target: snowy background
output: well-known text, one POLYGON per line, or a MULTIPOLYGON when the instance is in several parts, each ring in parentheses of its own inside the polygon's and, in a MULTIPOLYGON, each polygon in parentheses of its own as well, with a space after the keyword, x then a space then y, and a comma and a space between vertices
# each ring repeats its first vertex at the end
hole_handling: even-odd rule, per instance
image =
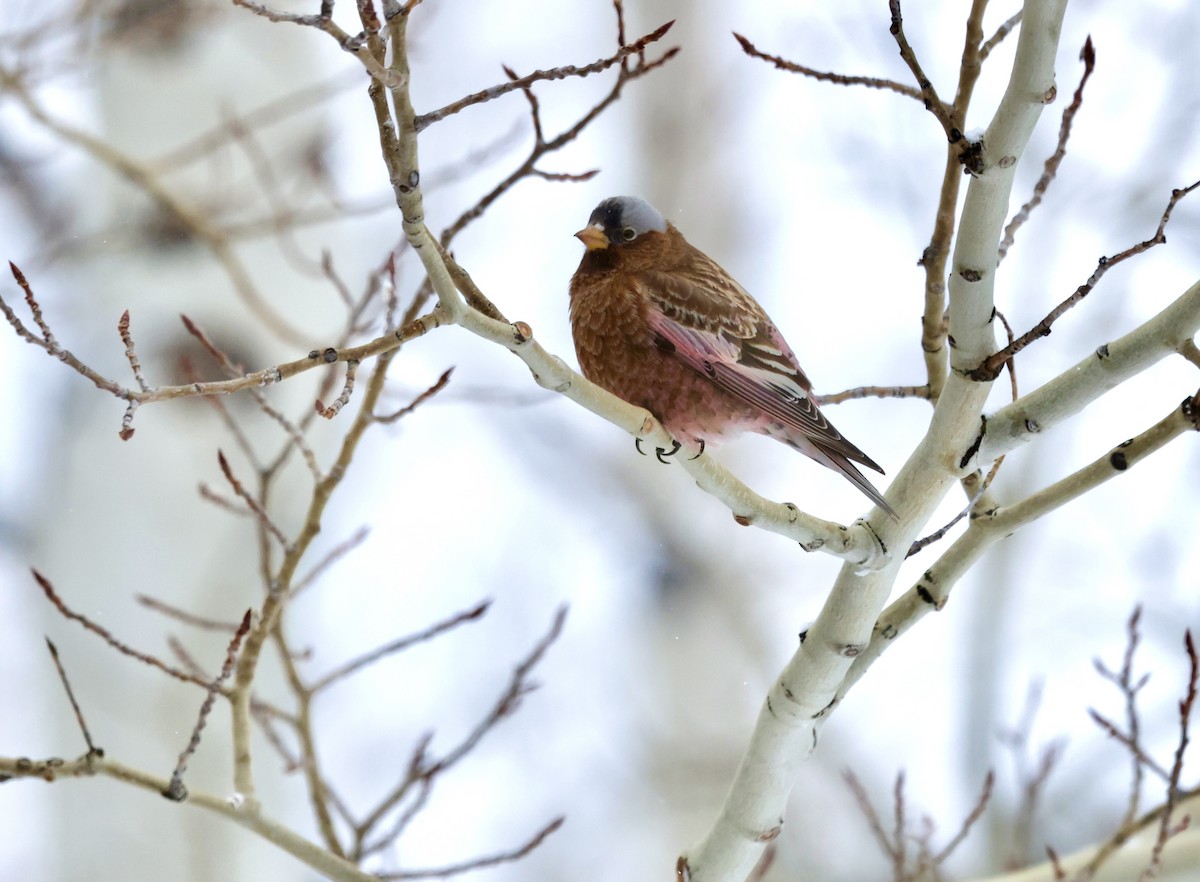
MULTIPOLYGON (((379 666, 322 698, 316 709, 329 777, 360 807, 384 791, 424 732, 444 751, 476 723, 563 602, 571 605, 567 629, 534 676, 541 688, 438 786, 428 809, 377 869, 438 866, 513 846, 560 813, 568 822, 530 858, 468 879, 661 879, 714 819, 764 694, 830 585, 839 563, 759 530, 743 529, 681 471, 638 456, 624 433, 534 385, 520 361, 454 328, 408 345, 392 370, 397 407, 455 365, 451 387, 412 417, 368 439, 324 526, 324 551, 369 524, 371 538, 297 602, 289 627, 312 677, 365 649, 492 597, 485 620, 379 666)), ((641 194, 735 276, 772 314, 819 390, 925 381, 919 338, 923 275, 916 263, 931 233, 945 149, 939 126, 919 103, 894 94, 815 83, 745 57, 730 32, 815 69, 909 80, 889 32, 886 3, 629 2, 629 35, 678 19, 663 45, 682 45, 678 59, 628 88, 625 99, 543 169, 602 172, 587 184, 524 181, 455 241, 455 255, 492 300, 573 364, 565 292, 582 247, 571 236, 604 196, 641 194)), ((1144 728, 1159 757, 1169 754, 1183 675, 1182 629, 1200 626, 1200 447, 1191 436, 992 550, 938 614, 895 645, 825 726, 818 755, 800 774, 771 879, 870 879, 890 873, 840 775, 851 768, 886 812, 895 773, 905 770, 912 814, 929 813, 945 842, 993 767, 1001 780, 989 815, 952 867, 960 875, 1000 871, 1009 855, 1015 762, 997 736, 1019 722, 1032 687, 1042 690, 1033 748, 1065 738, 1062 762, 1047 787, 1031 858, 1049 841, 1063 854, 1108 835, 1124 808, 1129 763, 1086 717, 1089 706, 1118 718, 1120 696, 1094 673, 1093 658, 1118 666, 1132 607, 1143 605, 1144 728)), ((214 451, 233 447, 211 409, 196 401, 143 408, 133 441, 117 439, 122 406, 8 333, 1 336, 0 482, 0 754, 77 756, 84 749, 41 638, 56 641, 97 740, 111 756, 166 774, 190 731, 201 697, 117 655, 48 608, 26 571, 36 565, 72 604, 142 650, 164 653, 167 633, 184 635, 199 659, 219 659, 221 639, 189 634, 134 602, 144 592, 212 617, 237 618, 261 590, 247 524, 199 499, 197 484, 221 485, 214 451)), ((62 13, 30 0, 0 0, 0 63, 30 71, 36 100, 59 119, 145 159, 161 156, 219 123, 302 87, 349 82, 333 99, 261 132, 263 150, 285 159, 315 145, 348 203, 380 207, 302 230, 295 248, 312 261, 326 248, 354 291, 402 236, 353 62, 320 33, 266 22, 225 4, 148 4, 157 17, 91 3, 84 48, 60 35, 33 52, 13 36, 62 13)), ((169 383, 184 310, 257 369, 325 344, 340 306, 328 283, 298 268, 268 235, 237 246, 261 288, 309 342, 301 347, 264 335, 206 249, 158 238, 150 203, 40 125, 10 92, 0 92, 0 254, 25 270, 64 345, 111 376, 128 374, 114 323, 128 307, 151 380, 169 383)), ((1152 234, 1171 191, 1200 177, 1194 3, 1096 1, 1068 7, 1058 66, 1059 101, 1045 112, 1017 179, 1023 200, 1055 145, 1060 114, 1083 69, 1076 56, 1090 33, 1098 59, 1059 177, 999 271, 997 303, 1020 332, 1085 281, 1098 260, 1152 234)), ((34 881, 315 879, 311 870, 201 812, 101 779, 0 786, 0 877, 34 881)), ((502 80, 501 62, 522 72, 597 59, 613 51, 613 9, 605 2, 426 0, 411 22, 414 101, 421 112, 502 80)), ((1098 289, 1017 362, 1026 392, 1162 309, 1200 276, 1200 202, 1181 203, 1164 246, 1110 272, 1098 289)), ((1195 369, 1177 357, 1163 362, 1005 461, 995 493, 1010 502, 1082 466, 1160 419, 1199 385, 1195 369)), ((531 139, 526 101, 516 92, 430 128, 421 143, 429 223, 444 227, 523 160, 531 139)), ((722 447, 717 456, 759 492, 842 522, 858 516, 863 502, 851 485, 774 442, 753 436, 722 447)), ((838 427, 894 475, 923 432, 930 410, 924 401, 863 399, 829 409, 838 427)), ((942 96, 953 95, 967 3, 906 7, 907 35, 942 96)), ((196 163, 171 183, 197 204, 262 215, 262 196, 236 150, 196 163)), ((572 123, 612 81, 602 76, 536 86, 549 134, 572 123)), ((282 777, 265 743, 257 756, 267 809, 313 835, 299 776, 282 777)), ((218 711, 192 769, 191 786, 222 794, 230 788, 225 710, 218 711)), ((1006 83, 1015 35, 986 64, 968 124, 985 126, 1006 83)), ((302 469, 276 501, 282 522, 296 524, 308 485, 302 469)), ((311 406, 315 378, 271 392, 293 414, 311 406)), ((947 540, 906 564, 896 592, 909 588, 947 540)), ((328 458, 342 426, 317 424, 312 443, 328 458)), ((402 294, 421 280, 412 258, 402 265, 402 294)), ((962 494, 952 494, 931 530, 957 512, 962 494)), ((1017 8, 995 3, 987 34, 1017 8)))

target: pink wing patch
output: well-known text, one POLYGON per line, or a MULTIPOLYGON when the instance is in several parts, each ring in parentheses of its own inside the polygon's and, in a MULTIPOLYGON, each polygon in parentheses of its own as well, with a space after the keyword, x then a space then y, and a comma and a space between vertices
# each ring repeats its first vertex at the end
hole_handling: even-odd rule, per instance
POLYGON ((760 327, 758 338, 765 338, 763 345, 685 326, 669 317, 652 302, 646 318, 654 333, 672 347, 676 356, 694 370, 709 377, 716 386, 759 410, 765 415, 821 446, 877 468, 863 453, 844 439, 817 408, 809 396, 808 381, 795 362, 794 356, 774 326, 760 327))

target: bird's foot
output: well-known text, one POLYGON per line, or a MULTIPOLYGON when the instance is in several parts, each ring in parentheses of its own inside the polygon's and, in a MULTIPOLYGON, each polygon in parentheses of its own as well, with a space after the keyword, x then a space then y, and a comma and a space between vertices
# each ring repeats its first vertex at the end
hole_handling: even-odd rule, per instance
POLYGON ((677 440, 673 440, 673 445, 669 451, 663 448, 656 448, 656 457, 662 464, 667 464, 667 458, 674 456, 682 447, 681 443, 677 440))
MULTIPOLYGON (((683 447, 680 441, 673 439, 673 445, 669 450, 665 448, 656 448, 656 458, 664 464, 668 464, 668 458, 675 456, 683 447)), ((706 446, 706 442, 700 438, 698 449, 694 455, 688 458, 692 460, 698 459, 704 453, 706 446)), ((639 454, 646 456, 646 451, 642 449, 641 438, 635 438, 635 448, 639 454)))

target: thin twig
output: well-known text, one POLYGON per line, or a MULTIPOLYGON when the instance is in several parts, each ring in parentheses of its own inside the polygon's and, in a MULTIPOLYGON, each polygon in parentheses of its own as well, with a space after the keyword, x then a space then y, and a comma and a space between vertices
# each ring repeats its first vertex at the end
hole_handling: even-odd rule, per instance
POLYGON ((441 374, 437 381, 411 401, 409 404, 390 414, 376 417, 377 422, 391 424, 410 414, 421 405, 435 396, 446 387, 455 368, 451 366, 441 374))
POLYGON ((416 787, 424 781, 430 781, 456 764, 471 752, 485 735, 517 709, 522 698, 534 688, 528 680, 530 673, 561 634, 566 619, 567 607, 562 605, 557 611, 551 626, 522 662, 514 668, 508 687, 487 715, 451 750, 435 761, 426 761, 423 749, 416 753, 406 776, 370 813, 359 825, 358 840, 363 841, 372 829, 416 787))
POLYGON ((34 568, 31 573, 47 598, 65 618, 79 623, 86 629, 96 634, 108 644, 119 652, 157 669, 178 680, 208 688, 209 681, 192 675, 166 664, 157 658, 137 651, 119 640, 106 629, 85 616, 70 609, 56 592, 51 582, 34 568))
POLYGON ((103 750, 96 747, 92 739, 80 706, 75 696, 57 649, 54 643, 47 636, 45 640, 55 666, 87 746, 89 755, 103 756, 103 750))
POLYGON ((803 75, 815 80, 842 85, 861 85, 866 87, 891 91, 919 101, 924 101, 925 97, 919 89, 884 78, 848 75, 819 71, 759 50, 749 39, 735 32, 733 35, 747 55, 769 62, 778 69, 803 75))
POLYGON ((315 403, 315 413, 326 419, 333 419, 349 401, 353 392, 357 368, 360 362, 353 360, 346 362, 345 378, 342 391, 330 405, 326 406, 318 399, 315 403))
POLYGON ((929 388, 927 384, 920 386, 861 386, 830 394, 813 396, 815 403, 821 406, 838 404, 846 401, 867 398, 913 398, 929 400, 929 388))
POLYGON ((990 54, 1015 28, 1020 23, 1024 10, 1019 10, 1004 22, 990 38, 979 47, 979 58, 982 63, 990 54))
POLYGON ((565 817, 559 816, 550 822, 525 843, 511 850, 441 867, 392 872, 380 874, 380 878, 386 880, 401 880, 431 878, 444 878, 519 860, 525 857, 541 845, 543 841, 560 828, 565 821, 565 817))
MULTIPOLYGON (((81 361, 51 338, 51 343, 32 333, 21 321, 6 302, 0 297, 0 310, 19 337, 43 350, 89 380, 97 387, 132 405, 141 405, 182 398, 228 394, 278 383, 303 372, 340 361, 361 361, 396 350, 403 344, 423 335, 442 323, 441 312, 436 309, 359 346, 343 348, 328 347, 322 350, 313 350, 300 359, 251 372, 223 381, 193 382, 179 385, 154 387, 144 392, 127 388, 105 377, 81 361)), ((12 273, 23 288, 28 284, 20 270, 10 262, 12 273)))
MULTIPOLYGON (((293 446, 299 451, 315 480, 319 481, 322 476, 315 454, 300 428, 270 403, 261 388, 250 386, 247 390, 263 413, 283 429, 290 439, 293 446)), ((238 364, 206 334, 204 330, 185 314, 180 314, 180 318, 187 331, 226 372, 229 377, 236 378, 244 374, 244 367, 238 364)), ((257 458, 252 452, 249 442, 239 428, 234 428, 235 437, 239 437, 239 445, 249 454, 252 461, 257 463, 257 458)), ((227 420, 229 424, 235 421, 227 420)))
POLYGON ((430 125, 471 106, 489 101, 516 90, 527 90, 534 82, 559 80, 571 77, 585 77, 593 73, 604 71, 631 56, 642 54, 647 47, 661 39, 675 23, 673 19, 642 37, 633 44, 623 46, 613 55, 584 66, 567 65, 549 70, 539 70, 523 77, 510 76, 509 81, 469 95, 435 111, 415 117, 415 128, 418 133, 430 125))
POLYGON ((990 769, 986 774, 980 794, 975 804, 965 818, 957 833, 932 859, 933 866, 937 867, 944 863, 963 841, 965 841, 975 823, 979 820, 990 801, 995 781, 995 774, 990 769))
POLYGON ((1183 769, 1184 755, 1190 740, 1189 730, 1191 713, 1195 704, 1200 680, 1200 661, 1191 631, 1187 629, 1184 636, 1185 649, 1189 662, 1189 676, 1183 699, 1179 703, 1179 721, 1180 733, 1168 782, 1166 799, 1156 838, 1151 853, 1150 860, 1138 881, 1145 882, 1158 876, 1161 869, 1162 853, 1169 839, 1187 827, 1190 819, 1186 817, 1176 825, 1172 823, 1175 810, 1179 803, 1181 794, 1180 781, 1183 769))
POLYGON ((28 307, 36 324, 41 332, 43 342, 52 350, 58 350, 58 344, 43 315, 39 304, 25 276, 11 260, 9 264, 11 273, 23 292, 28 307))
POLYGON ((186 771, 188 762, 199 746, 202 732, 222 684, 231 675, 240 645, 249 630, 254 612, 248 609, 245 613, 227 648, 225 661, 219 674, 209 683, 206 696, 201 706, 198 717, 187 744, 179 756, 175 767, 170 777, 168 787, 162 792, 165 797, 174 801, 183 801, 187 796, 187 790, 183 782, 183 776, 186 771))
POLYGON ((125 310, 118 322, 118 331, 125 348, 125 355, 130 364, 132 372, 141 390, 146 393, 150 388, 145 380, 130 329, 130 315, 129 310, 125 310))
POLYGON ((134 599, 144 606, 177 621, 202 630, 218 631, 228 633, 234 633, 239 625, 232 622, 204 617, 193 614, 155 598, 145 594, 137 594, 134 599))
POLYGON ((961 520, 971 514, 976 505, 987 491, 990 485, 990 480, 985 480, 977 491, 968 501, 965 507, 940 528, 923 537, 913 541, 906 554, 906 558, 913 556, 925 548, 946 536, 950 529, 961 520))
MULTIPOLYGON (((625 86, 669 62, 679 52, 679 47, 667 48, 658 59, 647 60, 645 49, 664 35, 674 22, 668 23, 634 43, 620 59, 621 65, 616 81, 608 93, 572 125, 550 140, 535 136, 541 125, 536 102, 531 102, 535 139, 529 154, 521 165, 446 228, 439 237, 442 248, 447 249, 457 234, 479 217, 498 199, 518 182, 530 176, 542 176, 536 165, 545 155, 557 151, 573 140, 619 98, 625 86)), ((573 175, 561 176, 559 180, 580 181, 589 179, 596 172, 591 171, 573 175)), ((618 36, 624 33, 623 6, 614 2, 618 23, 618 36)), ((433 290, 427 283, 415 303, 421 305, 433 290)), ((508 83, 509 88, 521 88, 521 79, 508 83)))
MULTIPOLYGON (((1155 876, 1160 868, 1162 850, 1166 842, 1189 822, 1185 819, 1180 824, 1172 825, 1172 816, 1177 806, 1200 796, 1200 786, 1182 790, 1179 785, 1184 753, 1189 742, 1190 717, 1200 685, 1200 661, 1190 631, 1186 631, 1184 641, 1190 667, 1188 684, 1179 705, 1180 715, 1180 736, 1175 753, 1171 771, 1166 777, 1167 784, 1165 801, 1135 820, 1125 820, 1077 874, 1076 878, 1083 880, 1094 878, 1098 869, 1132 837, 1154 825, 1159 826, 1149 862, 1138 882, 1143 882, 1155 876)), ((1130 658, 1137 640, 1136 621, 1140 616, 1140 608, 1136 608, 1130 620, 1130 635, 1126 650, 1126 660, 1130 658)), ((1097 661, 1097 668, 1106 679, 1117 681, 1121 675, 1115 675, 1097 661)), ((1137 681, 1135 691, 1145 683, 1144 676, 1137 681)), ((1135 755, 1134 762, 1140 764, 1143 758, 1135 755)), ((1133 686, 1131 674, 1126 686, 1133 686)))
POLYGON ((898 772, 893 787, 893 812, 894 818, 892 838, 893 848, 892 855, 894 879, 898 882, 903 882, 906 874, 905 870, 907 862, 907 841, 906 804, 904 792, 905 776, 903 772, 898 772))
POLYGON ((218 450, 218 463, 225 478, 239 498, 247 505, 259 520, 262 525, 271 533, 285 550, 289 548, 289 541, 281 529, 275 523, 263 506, 249 493, 233 473, 230 464, 222 451, 218 450))
POLYGON ((363 543, 370 534, 369 527, 360 527, 351 537, 333 548, 304 575, 295 581, 292 591, 294 596, 312 584, 329 568, 340 559, 363 543))
POLYGON ((308 335, 293 326, 263 298, 245 264, 229 240, 204 213, 188 204, 165 186, 160 178, 141 162, 115 149, 111 143, 51 115, 36 99, 17 74, 0 66, 0 85, 20 103, 31 117, 67 143, 75 146, 137 187, 155 202, 171 220, 203 242, 224 270, 239 296, 265 327, 281 339, 294 345, 304 345, 308 335))
POLYGON ((1135 681, 1133 670, 1134 657, 1140 641, 1139 625, 1142 609, 1138 604, 1131 614, 1127 624, 1127 641, 1120 672, 1112 672, 1098 659, 1094 659, 1094 666, 1102 677, 1117 686, 1124 699, 1126 721, 1129 742, 1139 746, 1138 750, 1130 750, 1132 760, 1130 796, 1122 826, 1130 825, 1138 815, 1145 767, 1140 756, 1140 718, 1137 707, 1137 695, 1148 682, 1149 674, 1144 675, 1135 681))
POLYGON ((1063 111, 1056 150, 1045 162, 1042 174, 1034 187, 1033 194, 1015 214, 1005 228, 998 250, 998 262, 1003 260, 1014 242, 1016 233, 1040 204, 1048 187, 1054 180, 1066 153, 1066 148, 1075 116, 1081 107, 1085 85, 1094 71, 1095 51, 1089 34, 1080 55, 1084 65, 1084 71, 1071 103, 1063 111))
MULTIPOLYGON (((895 855, 895 849, 884 827, 882 820, 873 807, 865 787, 853 772, 847 769, 843 773, 843 777, 850 789, 860 810, 866 818, 870 829, 881 848, 892 862, 894 878, 899 879, 896 875, 895 855)), ((897 776, 896 787, 902 789, 903 783, 903 772, 897 776)))
POLYGON ((1041 748, 1036 764, 1030 764, 1032 733, 1042 697, 1042 684, 1036 681, 1029 686, 1023 713, 1016 727, 999 732, 999 740, 1012 754, 1016 768, 1016 783, 1021 787, 1021 800, 1013 822, 1013 830, 1009 838, 1010 856, 1008 866, 1014 868, 1025 866, 1034 830, 1034 823, 1044 787, 1062 755, 1065 743, 1062 739, 1053 739, 1041 748))
POLYGON ((1180 201, 1200 185, 1199 180, 1184 188, 1173 190, 1155 233, 1152 237, 1113 255, 1099 258, 1097 267, 1085 283, 1079 286, 1076 291, 1057 306, 1029 331, 1017 338, 1014 342, 988 357, 977 367, 965 373, 970 379, 982 382, 990 382, 996 378, 1006 361, 1035 341, 1050 334, 1053 323, 1065 313, 1078 304, 1093 290, 1107 271, 1117 264, 1166 242, 1165 229, 1175 207, 1180 201))
POLYGON ((491 600, 485 600, 470 609, 456 614, 423 630, 392 641, 338 667, 315 682, 309 689, 310 693, 317 693, 338 681, 346 678, 389 655, 403 651, 415 645, 432 639, 463 624, 479 620, 485 615, 491 604, 491 600))
POLYGON ((43 336, 39 337, 28 330, 5 301, 0 297, 0 309, 19 337, 42 349, 91 381, 99 388, 125 400, 130 400, 135 394, 119 384, 104 377, 80 361, 73 355, 58 344, 43 316, 40 307, 24 274, 11 260, 9 264, 12 275, 24 292, 26 301, 43 336))
POLYGON ((902 58, 908 66, 916 79, 924 105, 934 116, 942 126, 949 143, 955 144, 963 139, 963 135, 944 102, 940 99, 932 83, 924 72, 904 32, 900 0, 889 0, 889 8, 891 15, 891 24, 889 30, 896 41, 902 58))
POLYGON ((367 71, 372 77, 389 86, 393 85, 393 79, 386 68, 372 55, 367 46, 364 34, 351 35, 332 21, 333 2, 322 3, 321 11, 314 15, 301 15, 274 10, 251 0, 233 0, 234 4, 276 23, 290 23, 314 28, 328 34, 335 39, 341 49, 357 57, 367 71))

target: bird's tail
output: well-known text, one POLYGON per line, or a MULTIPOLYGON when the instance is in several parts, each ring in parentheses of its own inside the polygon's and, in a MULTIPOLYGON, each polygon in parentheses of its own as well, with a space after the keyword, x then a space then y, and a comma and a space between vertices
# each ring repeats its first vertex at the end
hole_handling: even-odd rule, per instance
MULTIPOLYGON (((848 457, 837 451, 823 447, 810 438, 785 431, 768 431, 767 433, 796 449, 823 465, 840 473, 893 519, 898 519, 898 515, 883 496, 851 461, 848 457)), ((877 470, 882 471, 878 466, 871 462, 877 470)))

